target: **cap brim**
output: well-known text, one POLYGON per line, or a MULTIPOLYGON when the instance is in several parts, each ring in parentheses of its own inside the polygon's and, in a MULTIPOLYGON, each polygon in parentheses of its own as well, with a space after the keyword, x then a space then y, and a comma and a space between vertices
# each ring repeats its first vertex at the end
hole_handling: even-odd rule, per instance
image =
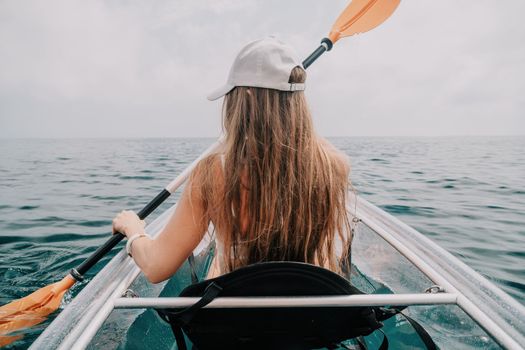
POLYGON ((235 86, 229 84, 225 84, 225 85, 215 90, 207 96, 207 99, 211 101, 216 100, 222 97, 232 90, 235 86))

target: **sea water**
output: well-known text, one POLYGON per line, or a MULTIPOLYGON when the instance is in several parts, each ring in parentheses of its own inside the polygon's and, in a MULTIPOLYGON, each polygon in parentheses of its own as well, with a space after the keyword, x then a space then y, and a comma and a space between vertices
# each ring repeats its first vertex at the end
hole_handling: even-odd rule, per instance
MULTIPOLYGON (((140 209, 210 144, 212 139, 79 139, 71 140, 23 139, 0 140, 0 305, 21 297, 37 289, 62 278, 69 269, 78 265, 109 237, 112 216, 122 209, 140 209)), ((378 138, 333 138, 329 140, 350 157, 352 168, 351 180, 357 193, 415 228, 432 239, 521 302, 525 302, 525 179, 525 137, 378 138)), ((27 331, 26 336, 11 346, 18 348, 26 348, 51 321, 51 316, 48 321, 27 331)), ((119 246, 88 273, 88 281, 115 253, 119 246)), ((82 286, 76 286, 66 299, 74 297, 82 286)), ((171 200, 156 211, 160 212, 170 204, 171 200)))

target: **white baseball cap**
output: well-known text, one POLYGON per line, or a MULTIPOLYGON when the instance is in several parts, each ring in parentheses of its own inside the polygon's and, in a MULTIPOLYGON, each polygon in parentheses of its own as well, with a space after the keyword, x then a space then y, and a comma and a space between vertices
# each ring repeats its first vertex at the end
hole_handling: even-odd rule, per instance
POLYGON ((234 61, 229 73, 228 79, 226 84, 209 94, 207 98, 212 101, 224 96, 234 88, 238 86, 255 87, 273 89, 283 91, 301 91, 305 89, 305 83, 289 83, 291 71, 297 66, 302 67, 301 63, 297 59, 294 51, 291 47, 272 37, 257 40, 250 43, 243 47, 234 61))

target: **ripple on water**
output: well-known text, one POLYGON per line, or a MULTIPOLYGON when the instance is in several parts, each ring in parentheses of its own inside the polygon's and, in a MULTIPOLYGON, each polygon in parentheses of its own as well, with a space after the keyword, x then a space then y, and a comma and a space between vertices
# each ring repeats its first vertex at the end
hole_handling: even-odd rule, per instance
POLYGON ((39 208, 41 206, 35 205, 26 205, 18 207, 19 210, 31 210, 39 208))
POLYGON ((382 205, 381 208, 388 212, 392 214, 407 215, 425 215, 432 216, 434 212, 434 208, 430 207, 414 206, 401 205, 395 204, 389 205, 382 205))
POLYGON ((121 195, 114 195, 106 196, 98 195, 94 195, 90 197, 97 200, 112 200, 110 201, 118 200, 122 200, 127 198, 127 196, 121 195))
POLYGON ((511 256, 519 258, 525 258, 525 248, 524 250, 518 251, 508 251, 505 253, 511 256))
POLYGON ((70 179, 63 179, 65 180, 61 180, 58 182, 62 184, 73 183, 85 183, 85 181, 70 179))
POLYGON ((386 164, 390 163, 388 162, 390 161, 380 158, 370 158, 372 159, 368 159, 372 162, 376 162, 386 164))
POLYGON ((486 205, 485 207, 488 209, 503 210, 507 210, 507 208, 501 206, 495 205, 486 205))
MULTIPOLYGON (((100 239, 108 236, 108 233, 92 234, 87 235, 83 233, 65 233, 61 234, 49 234, 44 236, 40 236, 18 235, 19 236, 12 235, 10 236, 6 235, 0 236, 0 244, 4 244, 21 242, 36 243, 62 243, 66 244, 71 241, 76 242, 87 242, 85 241, 100 239)), ((60 248, 60 245, 56 246, 60 248)))
POLYGON ((78 220, 77 225, 85 227, 110 227, 111 225, 111 221, 109 220, 90 220, 88 221, 79 221, 78 220))
POLYGON ((122 175, 118 177, 123 180, 153 180, 156 178, 152 176, 145 176, 147 175, 142 176, 138 175, 134 176, 124 176, 122 175))

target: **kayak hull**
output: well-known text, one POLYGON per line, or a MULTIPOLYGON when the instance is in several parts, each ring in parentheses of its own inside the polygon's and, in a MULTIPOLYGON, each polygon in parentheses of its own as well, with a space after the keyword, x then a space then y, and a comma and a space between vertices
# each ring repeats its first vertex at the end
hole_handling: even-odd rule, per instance
MULTIPOLYGON (((474 348, 496 349, 500 347, 511 349, 522 349, 521 344, 525 344, 525 308, 509 296, 435 243, 412 228, 361 198, 357 198, 347 207, 359 222, 352 249, 353 268, 352 283, 364 292, 376 294, 361 302, 367 304, 393 302, 392 298, 402 298, 407 305, 427 305, 410 307, 413 316, 419 319, 443 348, 474 348), (423 292, 435 284, 446 293, 431 295, 423 292)), ((191 274, 187 263, 169 282, 156 285, 148 283, 132 260, 122 250, 91 280, 70 304, 66 306, 52 323, 32 345, 30 349, 45 349, 96 348, 96 344, 104 344, 106 348, 146 347, 164 349, 174 346, 170 328, 161 321, 151 309, 143 310, 149 306, 158 305, 177 295, 187 285, 191 283, 191 274), (130 288, 142 298, 120 298, 130 288)), ((195 252, 200 279, 204 277, 213 255, 213 240, 206 234, 207 239, 202 242, 195 252)), ((153 236, 159 232, 173 211, 173 206, 147 227, 147 231, 153 236)), ((385 328, 399 341, 406 341, 406 330, 393 320, 385 328)), ((369 335, 371 343, 380 341, 369 335)), ((409 340, 409 344, 418 344, 416 340, 409 340)), ((293 300, 283 301, 291 303, 298 302, 293 300)))

